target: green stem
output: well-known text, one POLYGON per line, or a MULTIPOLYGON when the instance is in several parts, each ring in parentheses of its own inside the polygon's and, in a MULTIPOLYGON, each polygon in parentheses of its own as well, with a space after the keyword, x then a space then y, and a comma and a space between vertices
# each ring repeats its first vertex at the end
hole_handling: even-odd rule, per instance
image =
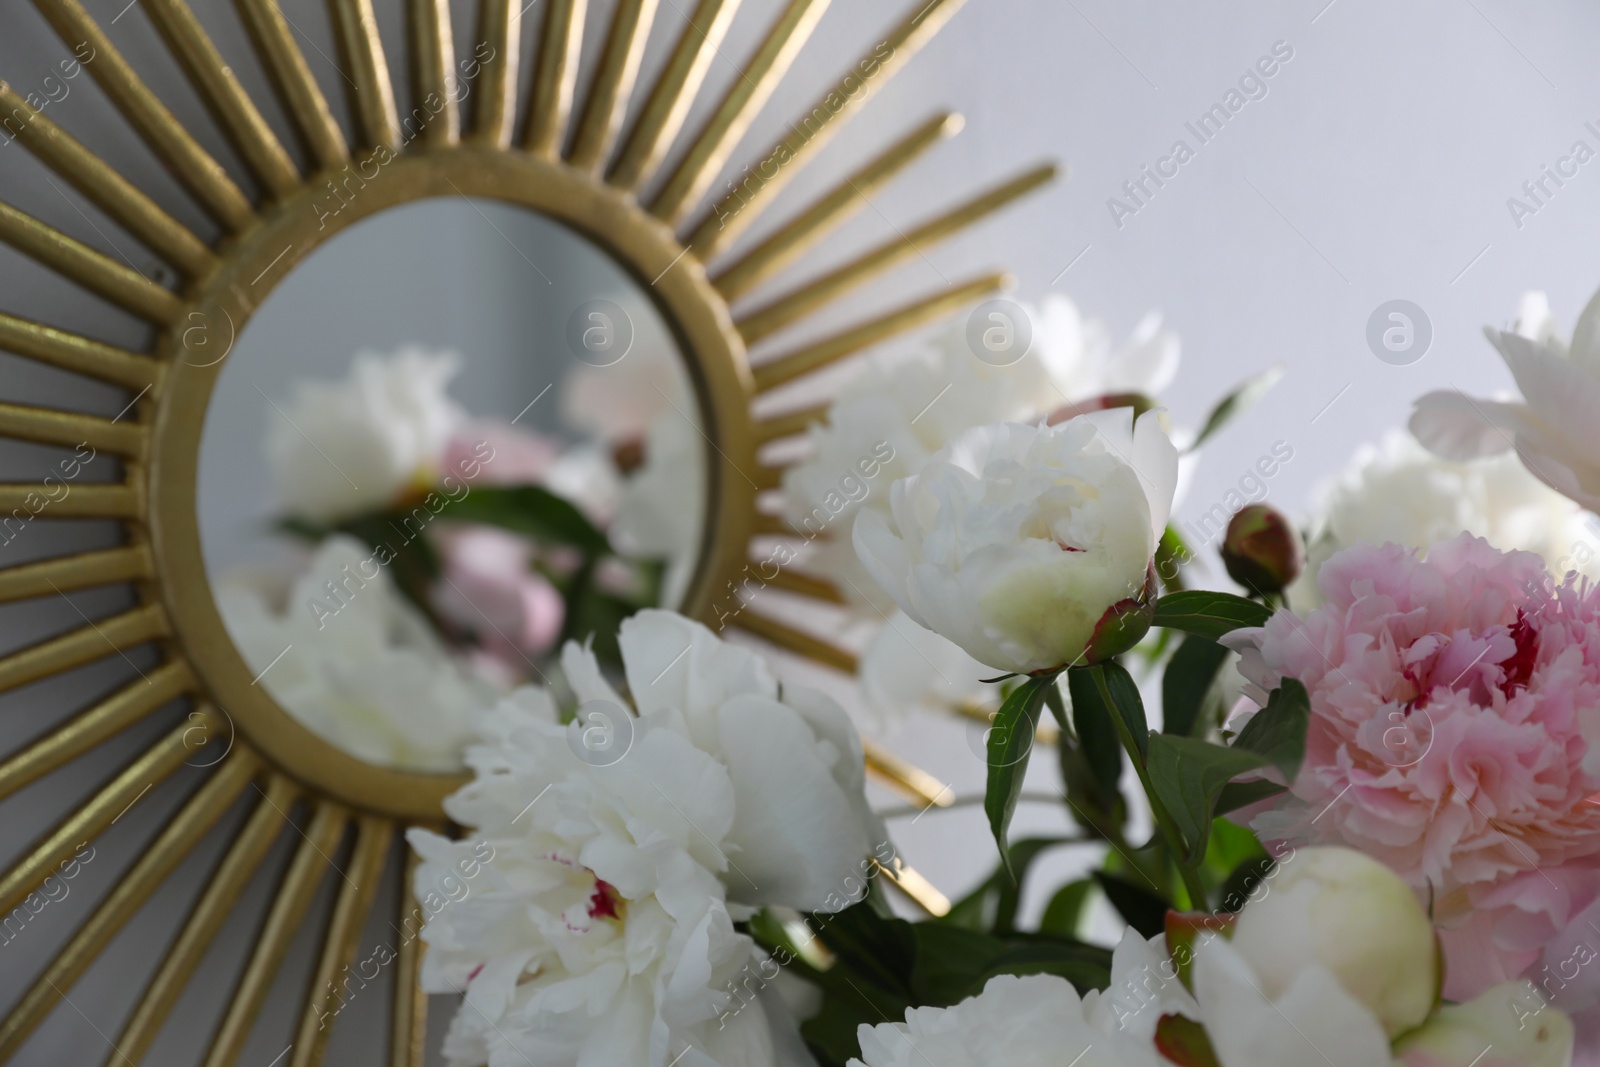
POLYGON ((1203 910, 1208 906, 1207 896, 1196 870, 1183 862, 1185 852, 1182 839, 1153 787, 1143 756, 1109 689, 1103 670, 1097 666, 1091 669, 1096 687, 1109 712, 1115 728, 1132 763, 1150 804, 1153 817, 1162 831, 1189 896, 1191 908, 1203 910))

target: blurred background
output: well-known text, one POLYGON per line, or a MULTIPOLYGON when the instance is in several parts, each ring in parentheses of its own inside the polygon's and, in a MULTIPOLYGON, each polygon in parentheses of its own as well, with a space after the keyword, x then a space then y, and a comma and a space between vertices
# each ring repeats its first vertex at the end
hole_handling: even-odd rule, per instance
MULTIPOLYGON (((1167 398, 1176 424, 1195 426, 1222 392, 1269 365, 1286 370, 1273 394, 1209 443, 1176 519, 1203 515, 1280 441, 1294 454, 1269 484, 1269 501, 1300 516, 1317 481, 1342 468, 1357 446, 1403 424, 1415 396, 1439 387, 1486 395, 1512 384, 1481 328, 1509 323, 1524 290, 1544 290, 1567 330, 1600 282, 1600 258, 1586 229, 1600 218, 1600 78, 1593 60, 1600 8, 1572 0, 1276 0, 970 0, 947 28, 792 182, 777 206, 739 245, 746 248, 893 139, 943 107, 965 114, 966 130, 895 184, 787 277, 817 273, 1042 158, 1062 162, 1071 177, 921 257, 804 328, 819 334, 995 265, 1015 271, 1019 301, 1065 293, 1122 339, 1151 308, 1182 338, 1183 366, 1167 398), (1400 364, 1379 359, 1368 342, 1369 320, 1392 300, 1409 300, 1426 316, 1432 344, 1400 364), (1191 129, 1235 90, 1244 103, 1202 141, 1191 129), (1173 175, 1162 161, 1181 139, 1194 152, 1173 175), (1269 56, 1276 72, 1241 84, 1269 56)), ((45 114, 100 151, 186 224, 211 231, 87 75, 60 76, 70 53, 25 0, 0 0, 0 74, 20 92, 51 97, 45 114)), ((216 861, 222 842, 212 839, 124 933, 15 1061, 29 1065, 116 1058, 108 1043, 193 895, 180 890, 216 861)), ((180 774, 113 828, 63 898, 0 949, 0 1006, 12 1003, 191 786, 180 774)), ((900 0, 836 2, 730 163, 725 180, 753 161, 908 9, 900 0)), ((0 247, 0 308, 139 350, 149 342, 142 325, 0 247)), ((0 147, 0 196, 63 230, 154 275, 157 261, 17 146, 0 147)), ((173 720, 154 721, 0 804, 0 859, 8 860, 173 720)), ((168 106, 237 175, 241 168, 134 0, 82 0, 168 106)), ((324 315, 329 347, 343 361, 358 335, 381 347, 405 341, 413 326, 349 320, 346 292, 404 286, 417 264, 373 248, 301 293, 295 315, 324 315)), ((952 897, 985 872, 993 848, 977 808, 896 820, 894 834, 905 856, 952 897)), ((47 682, 0 696, 0 746, 10 750, 145 666, 137 657, 105 661, 67 683, 47 682)), ((232 922, 150 1062, 193 1062, 248 943, 251 921, 232 922)), ((957 723, 919 719, 885 740, 965 796, 982 790, 983 766, 957 723)), ((432 284, 459 295, 500 283, 489 262, 518 269, 495 233, 457 229, 455 241, 415 241, 432 257, 432 284)), ((6 399, 117 414, 122 394, 0 353, 6 399)), ((117 607, 114 592, 0 607, 0 643, 7 651, 117 607)), ((291 141, 231 6, 225 0, 191 2, 287 144, 291 141)), ((713 105, 782 4, 747 0, 712 69, 690 127, 713 105)), ((318 0, 282 0, 328 94, 340 89, 326 14, 318 0)), ((298 990, 284 977, 241 1063, 271 1065, 299 1009, 298 990)), ((116 536, 89 523, 49 524, 5 548, 7 565, 116 536)), ((358 997, 342 1020, 329 1062, 343 1062, 376 1039, 386 994, 358 997)), ((639 81, 648 85, 685 22, 689 0, 664 0, 639 81)), ((53 449, 0 445, 0 481, 36 480, 57 461, 53 449)), ((1059 810, 1030 806, 1020 810, 1012 836, 1066 831, 1059 810)), ((517 242, 535 263, 558 262, 563 237, 533 228, 517 242)), ((392 51, 405 41, 399 0, 376 0, 380 26, 392 51)), ((1065 849, 1036 868, 1042 888, 1088 859, 1065 849)), ((586 44, 591 62, 612 3, 595 0, 586 44)), ((454 6, 458 51, 472 39, 475 4, 454 6)), ((283 973, 305 973, 315 942, 306 935, 283 973)), ((258 877, 240 908, 260 913, 271 880, 258 877)), ((528 330, 538 311, 530 304, 503 329, 528 330)), ((525 54, 532 50, 539 7, 526 11, 525 54)), ((1036 789, 1050 788, 1055 768, 1039 760, 1036 789)), ((435 1043, 452 1005, 434 1013, 435 1043)))

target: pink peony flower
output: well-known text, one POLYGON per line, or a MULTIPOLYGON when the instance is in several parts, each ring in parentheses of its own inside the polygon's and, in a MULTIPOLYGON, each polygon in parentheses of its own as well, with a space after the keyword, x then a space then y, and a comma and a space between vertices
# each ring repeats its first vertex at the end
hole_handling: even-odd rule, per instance
POLYGON ((1355 547, 1326 562, 1317 582, 1327 602, 1304 618, 1281 611, 1262 628, 1233 635, 1245 676, 1265 692, 1289 676, 1305 684, 1313 705, 1304 764, 1290 791, 1251 821, 1265 842, 1348 844, 1386 862, 1431 902, 1448 957, 1446 997, 1462 1000, 1528 968, 1600 893, 1600 806, 1589 800, 1600 792, 1600 768, 1589 754, 1583 728, 1600 714, 1600 593, 1569 579, 1555 584, 1537 554, 1501 551, 1465 533, 1422 556, 1396 545, 1355 547))

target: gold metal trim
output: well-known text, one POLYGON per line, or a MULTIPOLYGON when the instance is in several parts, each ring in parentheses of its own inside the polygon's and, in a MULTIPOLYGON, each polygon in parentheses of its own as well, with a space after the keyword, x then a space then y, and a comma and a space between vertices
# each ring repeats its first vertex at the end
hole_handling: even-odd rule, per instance
MULTIPOLYGON (((579 107, 577 78, 588 0, 545 0, 524 119, 515 139, 523 3, 482 0, 473 56, 457 56, 448 0, 384 0, 404 6, 411 113, 402 119, 372 0, 327 0, 345 100, 331 104, 275 0, 234 0, 237 13, 307 163, 304 174, 184 0, 146 0, 147 15, 266 198, 259 204, 170 112, 78 0, 34 0, 41 12, 180 186, 225 232, 208 242, 89 148, 0 82, 7 127, 43 163, 179 272, 172 289, 11 205, 0 203, 0 239, 83 290, 155 326, 148 355, 0 312, 0 350, 125 390, 129 406, 114 419, 0 401, 0 436, 114 456, 118 480, 0 484, 0 520, 116 520, 127 535, 119 547, 49 557, 0 570, 0 604, 117 585, 130 589, 133 606, 0 657, 0 693, 139 649, 157 663, 0 760, 0 797, 16 793, 185 697, 198 708, 31 845, 0 877, 0 914, 14 907, 58 865, 185 764, 223 748, 208 778, 0 1026, 3 1060, 229 805, 253 784, 260 796, 128 1019, 110 1062, 142 1061, 231 908, 302 800, 311 815, 211 1041, 207 1067, 233 1064, 349 827, 356 828, 290 1066, 322 1061, 328 981, 351 958, 390 849, 407 826, 440 824, 443 800, 465 777, 406 773, 357 761, 311 733, 267 696, 225 634, 202 564, 194 499, 200 434, 223 354, 275 286, 327 240, 377 213, 429 197, 488 197, 551 217, 594 241, 642 284, 678 338, 701 412, 711 474, 702 557, 682 610, 714 622, 717 596, 748 568, 754 538, 801 536, 756 501, 781 483, 783 466, 757 459, 763 445, 800 435, 827 416, 824 404, 752 416, 772 391, 983 298, 1008 283, 998 271, 953 286, 752 366, 746 349, 904 261, 916 248, 884 244, 815 280, 760 292, 932 148, 959 130, 961 118, 942 111, 906 132, 735 260, 709 276, 707 266, 766 210, 782 186, 961 5, 962 0, 907 0, 908 13, 762 160, 783 157, 776 174, 757 164, 710 203, 706 196, 814 30, 829 0, 788 0, 698 129, 685 129, 740 0, 699 0, 648 91, 635 84, 658 0, 621 0, 610 7, 606 39, 579 107), (328 182, 358 194, 327 210, 328 182), (735 321, 729 303, 754 295, 761 301, 735 321), (333 106, 349 109, 348 137, 333 106), (647 91, 629 128, 630 102, 647 91)), ((426 1005, 417 987, 424 947, 416 935, 407 853, 388 1058, 394 1067, 421 1065, 426 1005)), ((854 672, 855 655, 778 617, 745 608, 734 621, 744 632, 831 669, 854 672)), ((915 228, 911 245, 946 238, 1053 176, 1042 166, 915 228)), ((868 773, 921 805, 949 804, 947 787, 870 739, 863 744, 868 773)), ((825 577, 786 571, 770 584, 789 596, 837 606, 842 593, 825 577)), ((934 915, 949 903, 913 871, 897 863, 888 879, 934 915)))

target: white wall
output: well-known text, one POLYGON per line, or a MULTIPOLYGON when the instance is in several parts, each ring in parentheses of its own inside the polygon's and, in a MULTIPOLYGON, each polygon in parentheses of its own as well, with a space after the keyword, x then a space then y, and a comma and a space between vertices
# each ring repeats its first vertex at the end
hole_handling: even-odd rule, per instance
MULTIPOLYGON (((940 106, 962 110, 970 124, 806 264, 817 270, 1042 157, 1064 161, 1073 177, 975 232, 916 258, 896 276, 845 302, 817 331, 996 264, 1015 269, 1022 298, 1064 291, 1124 334, 1147 308, 1159 307, 1184 340, 1185 365, 1169 400, 1178 421, 1193 423, 1231 383, 1276 362, 1288 371, 1276 394, 1209 447, 1180 518, 1204 512, 1277 440, 1289 442, 1296 457, 1270 486, 1274 502, 1298 511, 1315 479, 1339 467, 1356 445, 1403 421, 1413 396, 1446 385, 1481 393, 1510 385, 1479 328, 1508 320, 1523 289, 1543 288, 1568 324, 1600 281, 1589 225, 1600 219, 1600 163, 1589 163, 1519 227, 1506 202, 1579 139, 1600 150, 1600 74, 1592 62, 1600 9, 1571 0, 1333 0, 1198 0, 971 0, 948 28, 790 187, 788 211, 940 106), (1421 305, 1435 330, 1428 356, 1404 368, 1379 362, 1365 344, 1366 321, 1379 304, 1400 297, 1421 305), (1294 55, 1213 142, 1200 147, 1184 129, 1281 40, 1294 55), (1181 137, 1199 150, 1177 176, 1119 228, 1106 201, 1181 137)), ((143 975, 198 884, 198 862, 140 918, 16 1062, 40 1064, 101 1057, 143 975)), ((747 140, 737 164, 751 161, 910 5, 839 0, 747 140)), ((73 895, 0 952, 0 1000, 13 1000, 187 786, 164 787, 120 822, 73 895)), ((15 147, 0 148, 0 196, 143 268, 153 259, 15 147)), ((186 222, 205 225, 84 75, 48 113, 117 162, 186 222)), ((76 299, 68 287, 0 249, 0 306, 137 348, 145 336, 131 318, 76 299)), ((0 804, 0 856, 13 856, 162 723, 0 804)), ((222 159, 234 162, 140 11, 121 0, 85 0, 161 95, 222 159)), ((990 847, 975 813, 930 816, 900 834, 908 854, 952 893, 990 847)), ((111 660, 75 690, 55 683, 0 697, 0 733, 14 746, 149 664, 111 660)), ((67 53, 24 0, 0 2, 0 74, 26 93, 67 53)), ((82 407, 114 414, 125 400, 112 389, 83 393, 73 378, 0 356, 5 397, 45 402, 72 394, 82 407)), ((896 743, 968 793, 981 785, 982 764, 948 731, 911 731, 896 743)), ((201 1041, 226 990, 226 959, 213 960, 161 1062, 178 1062, 201 1041)), ((74 608, 58 601, 0 609, 5 647, 82 624, 74 608)), ((261 82, 227 2, 193 0, 253 89, 261 82)), ((243 1062, 269 1063, 295 1010, 292 983, 276 990, 273 1015, 243 1062)), ((780 3, 750 0, 722 53, 740 59, 780 3)), ((0 454, 5 481, 38 475, 55 458, 46 450, 11 446, 0 454)), ((6 564, 101 535, 53 528, 36 543, 5 548, 6 564)), ((332 56, 321 3, 284 0, 289 16, 332 56)), ((688 0, 663 3, 645 77, 682 24, 688 0)), ((377 1003, 359 1003, 339 1048, 358 1048, 375 1033, 377 1003)), ((1025 809, 1017 832, 1062 828, 1054 812, 1025 809)), ((391 48, 401 41, 398 0, 377 0, 391 48)), ((222 955, 237 961, 250 928, 236 922, 222 955)), ((72 598, 89 615, 113 607, 106 594, 72 598)), ((471 40, 471 5, 460 5, 457 40, 471 40)), ((330 93, 339 85, 329 61, 312 59, 330 93)), ((718 89, 735 75, 725 58, 712 73, 718 89)), ((268 886, 250 890, 258 910, 268 886)))

